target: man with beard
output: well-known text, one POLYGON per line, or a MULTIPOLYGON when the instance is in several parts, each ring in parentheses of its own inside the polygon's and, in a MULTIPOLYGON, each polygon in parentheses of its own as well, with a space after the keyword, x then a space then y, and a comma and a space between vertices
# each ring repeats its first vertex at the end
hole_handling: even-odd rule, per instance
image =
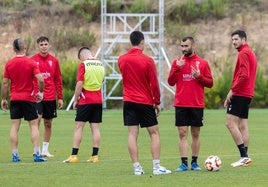
POLYGON ((179 135, 179 150, 182 164, 177 167, 174 172, 187 171, 188 169, 188 128, 190 125, 190 129, 192 138, 191 147, 192 151, 191 170, 200 171, 201 169, 198 164, 197 161, 200 148, 200 127, 203 126, 203 111, 205 106, 204 99, 204 88, 206 87, 211 88, 213 85, 213 80, 208 62, 197 55, 195 51, 195 43, 192 37, 186 36, 181 41, 181 48, 183 55, 173 61, 171 69, 169 74, 168 81, 169 85, 172 86, 176 85, 176 90, 174 102, 175 112, 175 125, 177 126, 179 135))

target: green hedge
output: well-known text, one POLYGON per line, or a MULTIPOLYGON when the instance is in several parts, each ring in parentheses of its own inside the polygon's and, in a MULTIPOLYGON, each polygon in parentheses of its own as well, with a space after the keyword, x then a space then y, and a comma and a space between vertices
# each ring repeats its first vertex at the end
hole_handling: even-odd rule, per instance
MULTIPOLYGON (((222 75, 218 77, 214 76, 214 86, 210 89, 205 89, 205 98, 206 108, 213 109, 223 108, 223 103, 230 88, 232 79, 232 71, 231 67, 227 66, 223 71, 222 75)), ((76 81, 76 74, 78 62, 66 61, 62 63, 63 84, 64 86, 64 99, 67 106, 71 99, 73 95, 76 81)), ((251 106, 257 108, 264 108, 268 107, 268 78, 264 76, 263 70, 259 66, 257 74, 255 91, 255 95, 252 101, 251 106)), ((121 106, 121 101, 107 101, 107 108, 117 108, 121 106)), ((113 85, 113 81, 108 81, 107 89, 109 90, 113 85)), ((118 96, 121 92, 122 86, 120 85, 116 91, 115 91, 118 96)))
MULTIPOLYGON (((223 106, 224 101, 226 97, 226 96, 230 89, 232 78, 232 73, 230 73, 230 71, 225 70, 222 76, 220 77, 214 77, 214 84, 213 88, 209 89, 205 89, 205 98, 206 108, 212 109, 216 109, 224 107, 223 106)), ((268 96, 267 98, 268 92, 268 78, 264 76, 263 69, 259 67, 258 70, 256 80, 255 90, 255 94, 253 99, 251 103, 251 107, 258 108, 267 108, 268 106, 268 96)))
POLYGON ((61 64, 61 68, 63 84, 63 91, 65 107, 67 108, 68 105, 71 100, 71 99, 74 94, 75 87, 76 83, 76 79, 77 69, 80 62, 78 60, 76 61, 67 60, 62 63, 61 64))
MULTIPOLYGON (((223 103, 228 92, 230 88, 232 78, 232 74, 230 69, 226 68, 223 72, 222 76, 216 77, 214 75, 214 84, 213 88, 209 89, 205 89, 205 98, 206 108, 213 109, 223 108, 223 103)), ((76 82, 76 76, 78 64, 81 62, 72 60, 66 60, 61 63, 61 69, 63 81, 63 92, 64 96, 65 108, 66 108, 70 101, 74 93, 76 82)), ((268 108, 268 78, 264 74, 264 70, 260 67, 258 67, 257 77, 256 78, 255 95, 252 101, 251 106, 255 108, 268 108)), ((107 104, 107 108, 117 108, 121 106, 121 101, 109 101, 107 104)), ((120 85, 116 91, 117 94, 121 93, 122 86, 120 85)), ((112 87, 113 82, 109 82, 109 85, 107 85, 107 89, 112 87)), ((0 72, 1 78, 3 73, 3 68, 1 68, 0 72)), ((0 80, 0 85, 2 82, 2 77, 0 80)))

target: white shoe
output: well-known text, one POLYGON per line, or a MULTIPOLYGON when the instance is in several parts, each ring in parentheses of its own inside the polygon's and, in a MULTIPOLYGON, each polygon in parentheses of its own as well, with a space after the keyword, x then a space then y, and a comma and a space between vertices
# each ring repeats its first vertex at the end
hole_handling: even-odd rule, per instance
POLYGON ((171 171, 166 169, 165 167, 161 166, 157 169, 155 168, 153 168, 153 174, 155 175, 170 174, 171 172, 171 171))
POLYGON ((143 167, 137 167, 139 168, 135 168, 134 171, 134 175, 139 175, 137 176, 141 175, 145 174, 145 173, 142 168, 143 167))
POLYGON ((46 157, 51 158, 55 156, 53 155, 48 152, 44 153, 44 151, 41 155, 44 157, 46 157))
POLYGON ((241 159, 236 162, 232 163, 231 166, 234 167, 243 166, 247 166, 253 161, 248 157, 242 157, 241 159))

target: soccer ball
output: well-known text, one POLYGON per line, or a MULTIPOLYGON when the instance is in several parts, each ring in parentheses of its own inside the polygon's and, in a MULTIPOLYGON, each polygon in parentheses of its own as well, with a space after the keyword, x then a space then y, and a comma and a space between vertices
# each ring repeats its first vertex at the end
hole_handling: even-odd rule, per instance
POLYGON ((210 155, 205 161, 204 165, 207 170, 210 171, 219 171, 220 167, 221 169, 222 164, 221 160, 218 156, 214 155, 210 155))

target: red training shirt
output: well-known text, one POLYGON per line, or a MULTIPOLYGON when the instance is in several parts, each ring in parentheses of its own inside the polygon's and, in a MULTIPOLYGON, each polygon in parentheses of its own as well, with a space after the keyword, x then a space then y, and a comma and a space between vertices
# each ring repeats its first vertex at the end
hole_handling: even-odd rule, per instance
POLYGON ((17 55, 6 63, 4 70, 4 72, 3 77, 11 80, 10 89, 10 100, 13 101, 26 101, 35 102, 34 86, 33 82, 37 80, 35 76, 35 75, 40 73, 38 67, 34 61, 30 59, 23 55, 17 55))
POLYGON ((204 87, 209 87, 210 89, 213 85, 213 80, 208 62, 200 57, 195 53, 190 57, 183 56, 182 58, 186 63, 181 67, 176 64, 177 60, 181 59, 181 58, 176 59, 172 62, 172 66, 168 78, 168 82, 170 86, 176 85, 176 89, 174 103, 174 107, 179 107, 204 108, 205 104, 204 99, 204 87), (191 66, 195 67, 195 68, 200 70, 200 76, 196 79, 191 73, 191 66))
MULTIPOLYGON (((53 56, 49 54, 48 54, 44 57, 39 53, 31 57, 37 64, 44 80, 44 96, 43 100, 46 101, 52 101, 56 99, 63 99, 62 88, 63 90, 62 83, 62 78, 59 63, 57 59, 53 56)), ((37 82, 35 80, 35 91, 39 92, 38 91, 37 82)))
POLYGON ((234 72, 231 89, 233 93, 233 95, 238 96, 242 96, 246 97, 251 98, 254 96, 254 92, 256 76, 257 68, 257 60, 255 55, 253 51, 249 48, 248 44, 243 44, 238 50, 238 55, 234 72))
POLYGON ((119 57, 118 61, 118 65, 122 75, 123 89, 123 100, 126 101, 143 104, 151 105, 155 104, 160 105, 160 91, 157 74, 156 67, 153 59, 146 55, 142 53, 142 49, 134 47, 130 49, 127 53, 119 57))

